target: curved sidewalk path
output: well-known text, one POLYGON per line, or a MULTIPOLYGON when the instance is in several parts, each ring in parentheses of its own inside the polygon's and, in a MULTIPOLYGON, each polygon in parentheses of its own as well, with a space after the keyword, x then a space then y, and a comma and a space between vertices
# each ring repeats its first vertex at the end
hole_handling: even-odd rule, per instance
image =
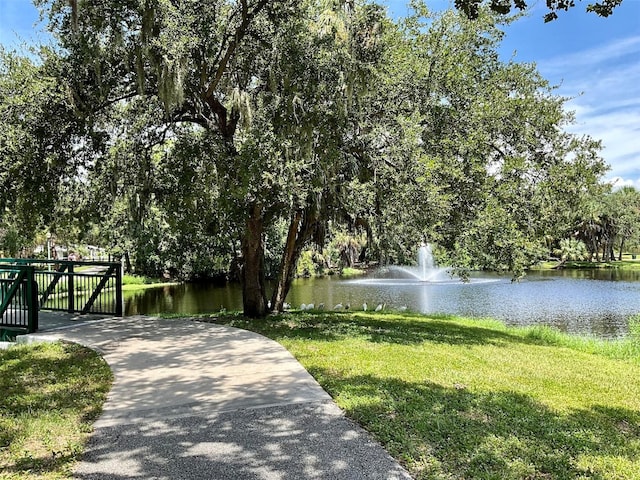
POLYGON ((31 339, 62 339, 86 345, 100 352, 114 371, 115 382, 74 477, 82 479, 122 479, 126 478, 234 480, 247 479, 273 480, 324 479, 410 479, 409 475, 361 428, 345 417, 329 396, 289 353, 277 343, 258 334, 234 328, 186 320, 169 320, 146 317, 126 317, 80 323, 71 327, 30 335, 31 339))

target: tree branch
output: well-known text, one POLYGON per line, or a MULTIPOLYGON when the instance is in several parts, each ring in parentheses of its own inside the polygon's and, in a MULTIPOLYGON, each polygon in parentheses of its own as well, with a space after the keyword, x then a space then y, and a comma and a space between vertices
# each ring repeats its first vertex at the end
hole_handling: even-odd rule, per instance
MULTIPOLYGON (((100 111, 110 106, 123 100, 129 99, 141 94, 137 89, 130 92, 122 95, 118 97, 108 100, 103 103, 96 108, 96 112, 100 111)), ((142 93, 145 95, 153 93, 149 91, 142 93)))
POLYGON ((259 0, 256 4, 252 11, 249 11, 245 0, 242 0, 242 21, 235 31, 232 39, 228 46, 226 51, 221 59, 213 79, 210 83, 204 95, 204 99, 208 103, 226 70, 228 64, 238 45, 246 34, 251 22, 255 17, 267 4, 269 0, 259 0))

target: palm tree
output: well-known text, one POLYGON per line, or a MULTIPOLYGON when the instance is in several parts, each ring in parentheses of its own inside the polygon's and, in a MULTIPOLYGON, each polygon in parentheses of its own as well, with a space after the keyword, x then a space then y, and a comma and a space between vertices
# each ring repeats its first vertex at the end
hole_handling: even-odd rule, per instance
POLYGON ((566 238, 561 240, 558 248, 555 253, 560 257, 560 261, 556 268, 559 268, 568 261, 578 261, 587 260, 590 256, 589 252, 585 244, 580 240, 573 238, 566 238))

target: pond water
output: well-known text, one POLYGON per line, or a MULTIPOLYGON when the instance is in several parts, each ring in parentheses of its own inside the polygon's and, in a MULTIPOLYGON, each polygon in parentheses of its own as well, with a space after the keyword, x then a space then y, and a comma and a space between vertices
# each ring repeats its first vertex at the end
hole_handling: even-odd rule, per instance
MULTIPOLYGON (((523 281, 512 283, 510 278, 491 275, 476 276, 467 284, 452 278, 431 283, 384 272, 383 276, 373 274, 352 280, 335 277, 299 279, 294 282, 287 300, 295 309, 302 303, 324 304, 327 310, 340 303, 361 310, 364 302, 370 310, 380 303, 390 310, 405 307, 409 310, 424 313, 441 313, 477 317, 489 317, 501 320, 510 325, 548 325, 570 333, 608 338, 624 337, 628 334, 630 317, 640 313, 640 271, 592 270, 567 270, 561 271, 530 272, 523 281)), ((242 310, 241 290, 239 285, 184 284, 125 293, 125 311, 127 315, 140 314, 172 313, 189 314, 218 312, 222 309, 242 310)))

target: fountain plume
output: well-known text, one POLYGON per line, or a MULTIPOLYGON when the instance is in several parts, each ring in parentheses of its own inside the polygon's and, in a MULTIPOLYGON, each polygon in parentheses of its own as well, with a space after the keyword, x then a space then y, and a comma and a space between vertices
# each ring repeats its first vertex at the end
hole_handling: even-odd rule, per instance
POLYGON ((441 268, 436 266, 433 256, 431 245, 427 243, 422 243, 417 252, 417 266, 413 267, 409 266, 389 266, 389 270, 401 272, 421 282, 435 282, 450 281, 450 277, 447 272, 447 268, 441 268))

